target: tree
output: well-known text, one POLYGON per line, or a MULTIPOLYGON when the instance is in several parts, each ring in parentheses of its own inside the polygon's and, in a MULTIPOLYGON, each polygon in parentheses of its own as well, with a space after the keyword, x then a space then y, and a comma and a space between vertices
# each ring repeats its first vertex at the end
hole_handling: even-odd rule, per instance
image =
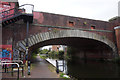
POLYGON ((47 54, 49 51, 50 50, 44 49, 40 51, 40 54, 47 54))

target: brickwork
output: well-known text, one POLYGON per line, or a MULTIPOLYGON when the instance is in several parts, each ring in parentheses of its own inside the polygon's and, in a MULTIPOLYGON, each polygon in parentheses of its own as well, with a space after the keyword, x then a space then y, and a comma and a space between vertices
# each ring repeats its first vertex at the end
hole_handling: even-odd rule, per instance
MULTIPOLYGON (((113 23, 107 22, 108 21, 103 21, 88 19, 77 17, 68 16, 55 14, 40 12, 34 12, 34 15, 38 14, 43 18, 35 18, 34 16, 34 18, 36 22, 33 24, 38 23, 36 24, 48 25, 57 26, 61 26, 66 27, 66 26, 70 27, 79 28, 87 29, 91 29, 91 26, 95 26, 95 30, 107 30, 114 31, 114 28, 113 23)), ((107 36, 110 40, 114 41, 114 37, 113 33, 104 32, 92 31, 90 31, 104 36, 107 36)))
MULTIPOLYGON (((34 12, 34 23, 30 25, 29 30, 29 37, 33 37, 32 40, 29 40, 31 44, 31 45, 36 46, 34 45, 38 43, 38 42, 43 41, 53 38, 52 36, 55 35, 57 35, 55 36, 60 35, 55 32, 59 32, 61 30, 70 30, 68 29, 61 29, 46 27, 38 26, 40 25, 44 25, 57 26, 68 27, 78 29, 85 29, 89 30, 85 32, 89 32, 89 34, 88 36, 90 37, 92 36, 89 36, 91 32, 91 34, 93 33, 97 35, 92 38, 93 40, 96 36, 97 37, 101 36, 101 38, 107 40, 105 41, 100 40, 102 39, 96 38, 100 41, 106 43, 110 43, 108 44, 111 48, 112 47, 113 50, 116 50, 114 45, 115 43, 115 39, 114 28, 116 25, 120 25, 116 22, 118 21, 106 22, 108 21, 103 21, 88 19, 77 17, 67 16, 63 15, 55 14, 40 12, 34 12), (45 38, 41 38, 41 40, 40 40, 36 38, 38 33, 44 33, 41 35, 45 38), (57 34, 52 34, 46 35, 47 33, 44 32, 52 32, 56 33, 57 34), (40 24, 37 26, 33 25, 35 24, 40 24), (51 35, 51 37, 47 37, 45 36, 50 36, 51 35), (91 27, 95 27, 93 28, 91 30, 91 27), (35 36, 35 37, 33 36, 34 34, 35 36), (102 30, 104 31, 99 31, 102 30), (35 41, 35 44, 34 43, 35 41)), ((3 39, 2 37, 3 44, 12 44, 19 43, 17 42, 22 40, 24 41, 24 45, 25 47, 25 43, 24 39, 26 38, 26 24, 21 21, 23 20, 19 21, 15 23, 10 25, 3 28, 3 39)), ((71 35, 66 36, 63 33, 60 34, 63 35, 66 37, 70 36, 71 35)), ((83 36, 81 35, 76 32, 77 34, 75 35, 78 35, 83 36)), ((81 30, 79 31, 83 31, 85 30, 81 30)), ((88 33, 84 34, 86 33, 83 34, 86 35, 88 33)), ((56 37, 58 38, 61 36, 56 37)), ((75 37, 77 36, 72 36, 75 37)), ((114 52, 116 51, 112 51, 114 52)))

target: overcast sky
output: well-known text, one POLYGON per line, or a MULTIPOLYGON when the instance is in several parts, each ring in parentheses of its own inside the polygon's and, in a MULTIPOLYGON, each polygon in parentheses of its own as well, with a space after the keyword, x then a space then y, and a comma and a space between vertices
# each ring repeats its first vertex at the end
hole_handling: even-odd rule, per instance
POLYGON ((100 20, 108 21, 109 19, 113 17, 118 16, 118 4, 119 0, 17 0, 19 1, 19 5, 25 4, 30 3, 28 4, 33 4, 35 6, 34 11, 48 12, 51 13, 66 15, 78 17, 93 19, 100 20))

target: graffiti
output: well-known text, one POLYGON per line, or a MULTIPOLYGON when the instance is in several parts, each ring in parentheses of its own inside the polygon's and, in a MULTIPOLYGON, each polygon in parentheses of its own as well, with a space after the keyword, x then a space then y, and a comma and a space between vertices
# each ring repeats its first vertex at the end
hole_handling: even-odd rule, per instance
POLYGON ((11 60, 12 58, 12 45, 0 45, 0 60, 11 60))

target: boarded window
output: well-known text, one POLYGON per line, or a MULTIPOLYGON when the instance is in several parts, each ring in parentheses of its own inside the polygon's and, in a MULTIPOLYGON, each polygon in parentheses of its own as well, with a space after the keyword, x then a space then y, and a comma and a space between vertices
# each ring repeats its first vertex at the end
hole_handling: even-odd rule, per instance
POLYGON ((74 26, 76 24, 74 22, 70 21, 69 22, 69 26, 74 26))
POLYGON ((91 26, 91 30, 95 29, 95 26, 91 26))

